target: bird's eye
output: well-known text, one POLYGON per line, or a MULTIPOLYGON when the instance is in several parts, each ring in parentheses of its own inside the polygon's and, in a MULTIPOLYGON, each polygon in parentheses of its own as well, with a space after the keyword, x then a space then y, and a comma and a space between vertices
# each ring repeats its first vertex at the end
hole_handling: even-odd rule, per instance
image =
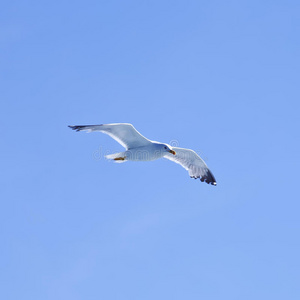
POLYGON ((167 147, 163 147, 166 149, 167 149, 167 147))

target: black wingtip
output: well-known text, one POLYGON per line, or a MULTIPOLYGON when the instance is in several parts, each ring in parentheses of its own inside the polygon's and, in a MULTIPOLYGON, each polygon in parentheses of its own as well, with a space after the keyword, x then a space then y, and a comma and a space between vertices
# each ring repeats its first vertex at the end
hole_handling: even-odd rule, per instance
POLYGON ((211 172, 212 171, 208 170, 206 175, 205 176, 201 176, 203 177, 199 180, 203 179, 207 184, 210 184, 216 186, 217 184, 215 178, 211 172))
POLYGON ((73 130, 77 131, 77 132, 83 129, 84 126, 81 126, 77 125, 79 126, 75 125, 69 125, 67 126, 73 130))
POLYGON ((192 176, 190 177, 195 179, 199 178, 201 182, 207 182, 205 183, 210 184, 216 186, 217 184, 217 183, 212 173, 208 170, 207 169, 207 174, 200 177, 201 176, 192 176))
POLYGON ((91 130, 92 132, 94 128, 100 126, 105 125, 103 124, 100 124, 96 125, 69 125, 67 126, 73 130, 77 131, 88 130, 90 132, 91 130))

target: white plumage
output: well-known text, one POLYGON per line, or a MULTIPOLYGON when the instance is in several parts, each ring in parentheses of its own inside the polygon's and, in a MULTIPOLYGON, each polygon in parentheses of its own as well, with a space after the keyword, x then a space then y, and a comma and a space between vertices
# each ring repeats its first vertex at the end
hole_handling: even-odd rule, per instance
POLYGON ((216 181, 213 175, 210 171, 205 163, 195 151, 183 148, 173 147, 167 144, 152 141, 144 137, 135 129, 133 125, 125 123, 117 123, 115 124, 89 125, 81 125, 69 126, 72 130, 81 131, 85 130, 89 132, 95 131, 99 131, 109 135, 123 146, 126 150, 126 151, 105 156, 109 159, 113 159, 117 162, 124 162, 129 160, 134 161, 149 161, 164 157, 179 164, 188 171, 191 178, 199 178, 203 182, 209 183, 216 186, 216 181))

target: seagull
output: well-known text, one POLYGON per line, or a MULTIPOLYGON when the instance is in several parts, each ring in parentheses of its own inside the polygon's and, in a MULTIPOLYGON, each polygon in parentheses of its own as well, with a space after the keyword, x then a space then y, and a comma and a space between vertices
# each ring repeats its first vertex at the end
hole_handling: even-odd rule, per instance
POLYGON ((217 185, 215 178, 205 163, 194 150, 176 147, 172 147, 167 144, 149 140, 139 133, 132 124, 126 123, 115 123, 113 124, 89 125, 73 125, 67 126, 76 131, 84 131, 91 132, 98 131, 108 135, 114 139, 124 147, 127 151, 108 155, 105 158, 113 160, 116 162, 135 161, 149 161, 158 159, 163 157, 179 164, 188 171, 190 177, 195 179, 199 178, 201 182, 205 182, 208 184, 217 185))

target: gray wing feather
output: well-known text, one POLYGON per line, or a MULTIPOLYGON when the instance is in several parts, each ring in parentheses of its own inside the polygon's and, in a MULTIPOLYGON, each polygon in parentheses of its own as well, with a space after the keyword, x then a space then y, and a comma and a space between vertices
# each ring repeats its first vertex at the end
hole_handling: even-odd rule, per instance
POLYGON ((89 125, 80 125, 68 126, 72 129, 78 131, 83 131, 85 130, 89 132, 98 131, 102 132, 109 135, 123 146, 127 150, 132 148, 144 146, 148 145, 152 142, 143 136, 135 129, 133 125, 125 123, 117 123, 113 124, 89 125))
POLYGON ((206 181, 205 182, 209 184, 216 185, 216 181, 215 178, 205 163, 201 158, 195 151, 188 149, 180 148, 176 147, 172 147, 172 148, 176 153, 176 155, 170 154, 166 154, 164 157, 174 162, 179 164, 188 171, 191 178, 196 178, 194 179, 200 178, 201 183, 202 182, 206 181))

